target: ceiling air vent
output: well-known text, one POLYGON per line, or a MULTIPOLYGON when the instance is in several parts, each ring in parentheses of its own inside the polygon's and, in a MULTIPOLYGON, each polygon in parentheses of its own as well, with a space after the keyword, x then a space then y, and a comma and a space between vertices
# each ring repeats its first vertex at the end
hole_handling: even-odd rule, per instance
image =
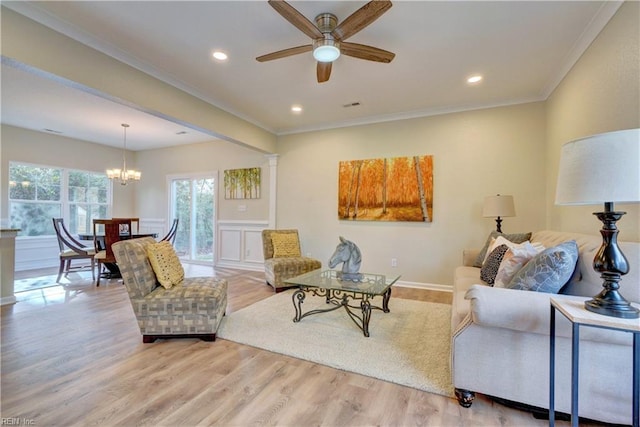
POLYGON ((344 103, 343 107, 346 108, 358 106, 362 105, 359 103, 361 102, 353 102, 345 104, 344 103))

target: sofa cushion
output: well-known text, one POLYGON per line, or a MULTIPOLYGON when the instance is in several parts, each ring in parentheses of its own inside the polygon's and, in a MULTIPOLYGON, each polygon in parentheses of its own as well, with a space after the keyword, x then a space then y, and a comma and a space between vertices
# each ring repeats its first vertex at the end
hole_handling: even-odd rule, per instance
POLYGON ((534 245, 527 241, 520 244, 509 247, 500 264, 494 283, 494 287, 506 287, 518 271, 523 267, 540 252, 546 248, 539 244, 534 245))
POLYGON ((168 289, 175 285, 179 284, 184 278, 184 269, 172 245, 169 241, 161 241, 161 242, 150 244, 146 247, 147 255, 158 281, 164 288, 168 289))
POLYGON ((273 256, 274 258, 283 257, 299 257, 301 256, 298 238, 297 234, 289 233, 273 233, 271 236, 274 251, 273 256))
POLYGON ((507 287, 513 289, 517 289, 551 293, 557 293, 569 280, 572 276, 575 269, 578 258, 578 247, 575 241, 572 240, 544 250, 529 262, 516 274, 507 287))
POLYGON ((496 247, 489 255, 483 265, 481 269, 480 274, 481 279, 487 283, 492 285, 494 282, 501 262, 506 252, 509 248, 507 245, 503 244, 496 247))
POLYGON ((478 268, 482 267, 483 262, 486 256, 488 248, 491 243, 491 239, 501 236, 514 243, 521 243, 525 241, 530 240, 532 232, 526 233, 506 234, 493 231, 488 237, 482 249, 478 255, 473 265, 473 266, 478 268))

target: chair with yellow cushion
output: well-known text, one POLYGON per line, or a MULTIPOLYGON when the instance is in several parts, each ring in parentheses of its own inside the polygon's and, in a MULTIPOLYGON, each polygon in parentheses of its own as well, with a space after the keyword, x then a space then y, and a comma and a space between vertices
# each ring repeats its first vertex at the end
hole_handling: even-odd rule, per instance
POLYGON ((225 313, 227 302, 227 280, 210 277, 184 277, 184 270, 180 261, 169 241, 156 242, 151 236, 136 239, 124 240, 113 244, 113 251, 122 275, 127 292, 142 335, 144 343, 150 343, 159 338, 199 338, 206 341, 214 341, 218 327, 225 313))
POLYGON ((284 283, 285 280, 308 272, 314 270, 319 269, 323 266, 320 261, 312 258, 302 256, 300 246, 298 231, 294 229, 272 230, 267 229, 262 231, 262 237, 266 283, 273 287, 277 293, 291 286, 284 283))

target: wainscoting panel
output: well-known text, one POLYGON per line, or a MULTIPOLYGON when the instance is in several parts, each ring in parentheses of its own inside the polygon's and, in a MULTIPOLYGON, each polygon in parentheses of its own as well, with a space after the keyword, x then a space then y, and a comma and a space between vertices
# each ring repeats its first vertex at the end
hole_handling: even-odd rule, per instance
POLYGON ((261 236, 262 230, 268 227, 268 221, 242 221, 224 220, 218 222, 217 255, 216 266, 261 271, 264 267, 264 261, 262 251, 262 241, 261 236))
POLYGON ((59 248, 56 236, 39 236, 37 237, 20 237, 16 238, 15 249, 15 270, 19 271, 52 267, 57 267, 59 264, 59 248))

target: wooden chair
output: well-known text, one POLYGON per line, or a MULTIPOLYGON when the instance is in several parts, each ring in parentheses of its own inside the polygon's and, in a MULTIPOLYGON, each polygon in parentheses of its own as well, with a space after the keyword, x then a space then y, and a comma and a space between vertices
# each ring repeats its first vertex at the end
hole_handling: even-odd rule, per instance
POLYGON ((60 261, 59 270, 56 282, 58 284, 64 271, 66 277, 71 270, 79 270, 89 267, 86 265, 71 267, 71 260, 89 260, 93 280, 95 280, 95 273, 94 269, 95 265, 94 258, 96 253, 94 249, 86 247, 73 237, 69 231, 65 227, 63 218, 52 218, 54 227, 57 237, 60 251, 59 253, 60 261))
POLYGON ((132 217, 130 218, 110 218, 113 220, 123 220, 130 219, 132 224, 135 223, 136 226, 135 233, 139 233, 139 224, 140 222, 139 217, 132 217))
POLYGON ((123 238, 127 238, 131 236, 132 232, 131 218, 113 219, 93 219, 93 228, 95 252, 95 259, 98 263, 98 273, 95 286, 99 286, 102 272, 102 266, 106 264, 116 264, 116 259, 113 253, 112 244, 119 241, 123 238), (103 236, 100 232, 101 228, 104 232, 103 236), (104 236, 104 241, 99 237, 104 236), (125 227, 128 231, 124 233, 125 227))
POLYGON ((171 226, 168 232, 160 241, 169 241, 173 246, 176 237, 178 226, 179 219, 177 218, 176 217, 173 221, 171 226))

